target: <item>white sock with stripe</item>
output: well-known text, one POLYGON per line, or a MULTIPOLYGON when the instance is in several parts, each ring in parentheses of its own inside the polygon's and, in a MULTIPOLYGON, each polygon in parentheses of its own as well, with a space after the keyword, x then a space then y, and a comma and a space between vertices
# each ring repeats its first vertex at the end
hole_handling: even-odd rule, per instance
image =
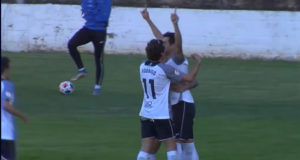
POLYGON ((176 151, 168 151, 167 154, 167 160, 177 160, 177 155, 176 151))
POLYGON ((138 153, 137 160, 148 160, 148 157, 149 153, 142 151, 141 151, 138 153))
POLYGON ((182 147, 181 143, 176 143, 177 153, 177 159, 179 160, 183 160, 182 155, 182 147))
POLYGON ((97 84, 93 87, 96 89, 101 89, 101 85, 97 85, 97 84))
POLYGON ((185 160, 199 160, 199 157, 194 144, 193 142, 191 143, 182 143, 182 158, 185 160))
POLYGON ((148 154, 148 160, 156 160, 156 154, 148 154))

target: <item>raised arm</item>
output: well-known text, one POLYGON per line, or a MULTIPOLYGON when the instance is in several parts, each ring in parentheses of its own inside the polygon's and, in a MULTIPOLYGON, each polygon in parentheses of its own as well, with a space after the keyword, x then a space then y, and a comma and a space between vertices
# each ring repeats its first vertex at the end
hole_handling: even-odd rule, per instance
POLYGON ((163 38, 163 36, 159 29, 157 28, 150 18, 149 14, 147 10, 147 8, 146 8, 142 11, 141 12, 142 17, 146 20, 146 21, 149 25, 151 29, 153 34, 156 38, 157 39, 158 39, 162 40, 163 38))
POLYGON ((197 62, 193 69, 189 72, 191 73, 185 75, 181 80, 181 81, 185 81, 190 82, 194 81, 194 80, 196 77, 200 68, 201 64, 201 60, 199 55, 195 54, 193 54, 192 57, 197 62))
POLYGON ((174 10, 174 13, 171 14, 171 20, 173 24, 175 32, 175 40, 176 52, 175 52, 177 57, 180 58, 184 58, 182 47, 182 39, 181 32, 180 32, 178 24, 179 18, 177 15, 176 11, 176 7, 174 10))

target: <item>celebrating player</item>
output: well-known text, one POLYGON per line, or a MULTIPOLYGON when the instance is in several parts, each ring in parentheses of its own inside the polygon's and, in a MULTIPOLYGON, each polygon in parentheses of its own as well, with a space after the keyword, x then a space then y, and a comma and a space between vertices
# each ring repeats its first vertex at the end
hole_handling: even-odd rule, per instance
POLYGON ((82 0, 82 13, 83 17, 86 21, 85 25, 69 40, 68 45, 69 52, 76 64, 78 69, 77 74, 70 80, 74 81, 78 80, 78 79, 87 75, 87 72, 83 65, 80 55, 77 49, 77 47, 85 44, 89 42, 92 42, 95 49, 94 51, 94 55, 96 67, 96 78, 95 85, 93 90, 93 94, 96 95, 100 93, 101 89, 102 82, 103 76, 103 56, 104 48, 106 40, 106 29, 108 25, 109 18, 111 10, 111 0, 82 0))
POLYGON ((144 97, 143 102, 140 113, 141 119, 141 126, 142 144, 141 149, 137 157, 137 160, 142 160, 155 159, 155 153, 153 153, 153 147, 157 144, 157 140, 164 142, 166 147, 168 160, 173 160, 177 159, 176 150, 175 135, 173 131, 172 123, 170 119, 169 108, 169 92, 170 82, 193 82, 200 68, 201 61, 199 56, 195 54, 192 57, 197 61, 196 65, 190 73, 185 75, 179 71, 168 65, 161 63, 163 59, 162 55, 165 50, 163 43, 164 42, 160 40, 155 39, 150 41, 147 45, 146 49, 147 57, 147 61, 143 62, 140 67, 140 79, 143 87, 144 93, 144 97))
POLYGON ((6 57, 1 57, 1 157, 3 157, 6 159, 11 160, 15 160, 16 158, 16 149, 15 145, 16 137, 16 130, 14 116, 21 118, 24 122, 28 123, 28 118, 22 113, 16 109, 15 104, 15 88, 14 84, 10 81, 9 82, 10 76, 10 67, 9 63, 10 63, 9 59, 6 57))
MULTIPOLYGON (((174 122, 177 141, 177 151, 179 159, 188 160, 198 160, 198 154, 195 147, 193 137, 193 120, 195 116, 195 110, 194 101, 190 91, 185 89, 192 88, 196 84, 196 80, 195 82, 183 86, 184 89, 181 87, 180 92, 170 91, 170 100, 172 107, 172 119, 174 122)), ((178 21, 179 19, 175 11, 171 16, 171 20, 174 26, 175 34, 168 32, 166 34, 162 35, 158 28, 154 24, 151 20, 148 12, 145 8, 141 13, 143 17, 148 23, 155 37, 164 41, 164 46, 166 47, 165 54, 165 63, 186 74, 188 73, 188 63, 187 59, 183 55, 181 34, 178 25, 178 21)), ((183 84, 173 83, 171 88, 177 88, 183 84)))

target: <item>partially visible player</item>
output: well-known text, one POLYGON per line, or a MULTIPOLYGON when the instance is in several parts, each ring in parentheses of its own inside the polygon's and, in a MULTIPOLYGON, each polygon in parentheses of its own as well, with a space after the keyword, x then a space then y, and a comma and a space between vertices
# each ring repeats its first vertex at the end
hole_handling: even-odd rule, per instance
POLYGON ((1 154, 1 160, 6 160, 8 159, 4 158, 1 154))
POLYGON ((143 87, 144 93, 143 103, 141 109, 140 113, 141 119, 141 126, 142 144, 141 149, 137 157, 137 160, 147 160, 155 158, 154 156, 153 149, 157 144, 157 140, 164 142, 166 147, 168 160, 177 160, 176 145, 175 140, 175 136, 172 122, 170 118, 169 107, 169 89, 171 82, 190 82, 194 81, 200 67, 201 61, 199 56, 195 54, 192 57, 198 62, 193 69, 189 74, 183 74, 177 70, 170 66, 162 63, 163 59, 162 55, 165 50, 164 48, 163 41, 155 39, 150 41, 147 45, 146 49, 147 57, 147 61, 143 62, 140 66, 140 79, 143 87))
MULTIPOLYGON (((182 87, 182 83, 172 83, 171 89, 175 89, 170 92, 170 102, 172 106, 172 118, 174 122, 177 141, 177 148, 180 159, 187 160, 198 160, 199 157, 194 144, 193 131, 193 122, 195 115, 195 110, 194 101, 190 91, 188 90, 196 85, 196 80, 192 83, 186 84, 182 87)), ((165 63, 186 74, 188 73, 188 62, 183 53, 182 46, 182 40, 181 33, 178 26, 178 21, 179 19, 176 13, 176 8, 173 14, 171 14, 171 20, 174 27, 175 33, 168 32, 167 35, 174 35, 172 36, 168 36, 162 35, 158 28, 154 24, 151 20, 148 12, 146 8, 141 12, 143 17, 148 23, 155 37, 164 40, 164 45, 166 48, 164 61, 165 63)))
POLYGON ((83 65, 80 55, 77 49, 77 47, 85 44, 92 41, 94 48, 94 56, 96 68, 96 75, 95 84, 92 94, 96 95, 100 94, 103 76, 103 64, 104 48, 106 40, 106 31, 111 11, 111 0, 82 0, 82 13, 83 17, 86 21, 83 27, 69 40, 68 45, 69 52, 73 59, 78 69, 77 74, 70 80, 75 81, 87 75, 87 72, 83 65))
POLYGON ((26 123, 28 122, 28 118, 22 113, 16 109, 15 104, 15 88, 14 84, 10 81, 9 82, 10 76, 10 62, 8 58, 6 57, 1 57, 1 156, 9 160, 15 160, 16 158, 16 129, 14 117, 15 116, 20 118, 26 123))

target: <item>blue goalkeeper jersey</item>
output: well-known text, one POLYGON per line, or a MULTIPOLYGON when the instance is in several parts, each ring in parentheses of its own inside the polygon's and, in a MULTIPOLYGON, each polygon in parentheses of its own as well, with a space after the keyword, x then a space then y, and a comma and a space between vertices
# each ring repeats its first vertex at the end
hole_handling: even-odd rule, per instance
POLYGON ((111 12, 111 8, 112 4, 111 5, 111 0, 82 0, 82 5, 81 3, 82 9, 82 13, 83 17, 86 21, 85 25, 83 26, 85 27, 92 30, 106 30, 106 29, 108 25, 109 17, 111 12))

